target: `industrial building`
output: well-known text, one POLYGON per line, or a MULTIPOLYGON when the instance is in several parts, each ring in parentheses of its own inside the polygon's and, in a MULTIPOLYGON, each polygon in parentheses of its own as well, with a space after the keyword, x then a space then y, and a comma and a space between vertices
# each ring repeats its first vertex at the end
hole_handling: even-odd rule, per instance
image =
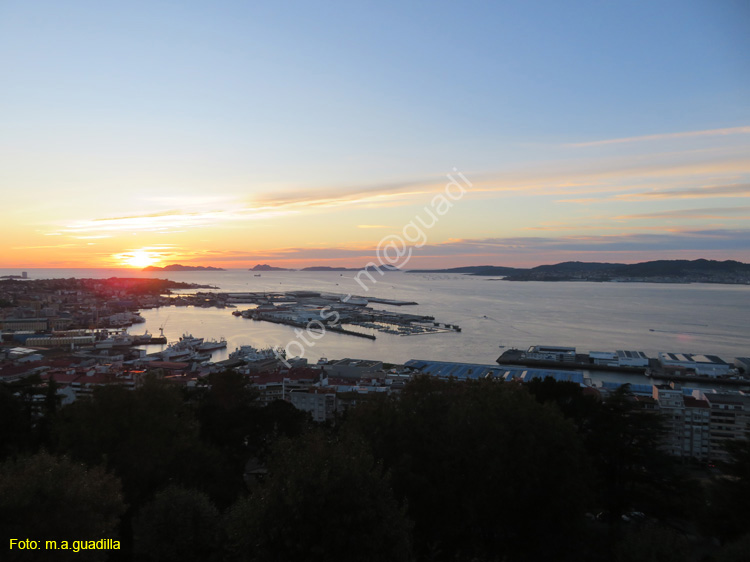
POLYGON ((406 361, 405 366, 419 371, 424 374, 444 379, 453 378, 459 380, 493 378, 508 381, 514 380, 522 382, 528 382, 534 379, 544 379, 549 377, 558 381, 573 382, 583 386, 584 382, 583 372, 577 371, 561 371, 544 369, 509 368, 505 366, 418 360, 406 361))
POLYGON ((643 368, 648 367, 650 359, 643 351, 634 351, 618 350, 614 352, 603 352, 593 351, 588 354, 593 364, 610 366, 643 368))
POLYGON ((715 377, 718 376, 727 375, 733 366, 714 355, 700 355, 673 353, 659 352, 659 362, 663 368, 672 370, 681 369, 695 372, 695 374, 715 377))
POLYGON ((734 359, 734 366, 742 371, 746 374, 750 374, 750 357, 738 357, 734 359))
POLYGON ((351 378, 382 378, 386 375, 383 372, 383 365, 382 361, 354 359, 346 358, 332 364, 328 364, 323 367, 326 374, 332 377, 351 378))

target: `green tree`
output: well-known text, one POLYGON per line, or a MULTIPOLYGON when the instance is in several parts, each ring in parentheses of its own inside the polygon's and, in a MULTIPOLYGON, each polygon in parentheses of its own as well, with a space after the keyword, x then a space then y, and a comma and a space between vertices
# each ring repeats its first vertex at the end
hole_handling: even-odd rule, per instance
POLYGON ((622 538, 615 547, 613 559, 616 562, 683 562, 690 558, 690 544, 686 538, 674 530, 668 528, 652 526, 647 526, 630 530, 624 534, 622 538))
POLYGON ((217 539, 219 512, 205 493, 176 486, 171 486, 156 494, 153 500, 142 507, 134 521, 134 543, 135 561, 171 562, 205 562, 215 555, 218 546, 217 539))
POLYGON ((736 540, 725 545, 717 554, 714 559, 715 562, 747 562, 750 551, 750 533, 748 533, 736 540))
POLYGON ((631 508, 640 511, 652 511, 658 507, 660 496, 668 484, 673 485, 673 463, 660 451, 659 446, 663 432, 662 418, 657 414, 644 411, 637 406, 628 385, 624 385, 607 397, 601 405, 589 419, 585 429, 586 444, 597 471, 597 487, 600 505, 608 512, 613 525, 619 524, 622 515, 631 508))
POLYGON ((558 381, 551 377, 547 377, 543 379, 535 378, 523 386, 535 397, 537 401, 543 404, 551 403, 557 406, 565 417, 571 419, 579 429, 589 420, 599 406, 597 398, 590 395, 585 395, 581 386, 576 383, 565 381, 558 381))
MULTIPOLYGON (((4 537, 30 538, 61 541, 115 539, 120 515, 125 511, 119 479, 99 467, 88 467, 64 457, 55 457, 43 451, 32 456, 6 461, 0 465, 0 529, 4 537)), ((43 559, 64 560, 102 560, 106 558, 106 551, 90 550, 78 552, 59 550, 47 553, 47 559, 41 552, 33 553, 43 559)), ((7 550, 3 555, 5 560, 29 560, 29 551, 7 550)))
POLYGON ((27 450, 32 444, 32 436, 33 426, 31 412, 27 403, 15 394, 15 389, 9 385, 0 384, 0 460, 12 454, 27 450))
POLYGON ((185 405, 180 391, 168 383, 150 378, 143 386, 133 391, 114 385, 97 388, 90 400, 80 400, 62 409, 56 417, 55 430, 58 449, 89 464, 104 464, 115 471, 121 478, 126 499, 130 505, 137 508, 157 491, 170 483, 179 483, 200 489, 211 484, 221 475, 221 463, 214 465, 217 456, 200 442, 198 425, 191 411, 185 405))
POLYGON ((409 559, 408 523, 399 507, 381 470, 361 442, 340 442, 317 430, 295 439, 282 438, 275 446, 269 462, 269 476, 249 497, 241 500, 228 512, 225 523, 228 558, 234 560, 293 562, 320 562, 332 560, 363 561, 403 561, 409 559))
POLYGON ((575 553, 574 547, 582 522, 587 490, 585 455, 572 425, 554 408, 538 404, 526 390, 518 385, 488 381, 441 381, 421 376, 409 383, 398 398, 392 397, 362 405, 351 413, 345 429, 364 436, 392 475, 397 499, 408 506, 408 515, 415 522, 414 543, 419 558, 442 560, 498 559, 507 556, 513 559, 562 559, 575 553))
POLYGON ((726 441, 723 446, 730 456, 730 460, 720 465, 723 474, 711 481, 708 492, 709 506, 706 521, 706 529, 723 542, 736 540, 750 531, 750 440, 745 440, 726 441))

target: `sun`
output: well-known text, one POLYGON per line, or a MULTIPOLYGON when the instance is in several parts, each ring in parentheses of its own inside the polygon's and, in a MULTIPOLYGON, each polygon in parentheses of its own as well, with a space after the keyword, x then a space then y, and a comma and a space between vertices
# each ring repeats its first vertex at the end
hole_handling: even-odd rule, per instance
POLYGON ((158 257, 147 251, 140 250, 132 252, 123 255, 124 262, 131 267, 141 268, 149 266, 159 261, 158 257))

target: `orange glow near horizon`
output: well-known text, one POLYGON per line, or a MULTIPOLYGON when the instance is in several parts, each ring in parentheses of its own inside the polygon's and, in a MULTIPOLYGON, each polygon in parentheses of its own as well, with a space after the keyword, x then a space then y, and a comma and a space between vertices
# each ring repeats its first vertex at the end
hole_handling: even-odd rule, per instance
POLYGON ((141 250, 134 251, 113 256, 120 261, 122 265, 134 268, 142 268, 157 264, 161 260, 158 256, 152 252, 141 250))

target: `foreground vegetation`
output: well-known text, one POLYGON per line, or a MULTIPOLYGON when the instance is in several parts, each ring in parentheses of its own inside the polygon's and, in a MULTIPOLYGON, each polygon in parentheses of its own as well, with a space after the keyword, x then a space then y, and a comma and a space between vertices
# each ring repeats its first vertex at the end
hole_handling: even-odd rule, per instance
POLYGON ((661 421, 652 414, 635 411, 625 388, 603 402, 583 394, 579 386, 547 380, 521 385, 488 381, 462 382, 417 378, 397 397, 378 397, 349 410, 336 424, 318 425, 283 401, 261 408, 243 376, 229 372, 211 376, 210 384, 194 389, 180 389, 153 378, 135 392, 112 386, 97 389, 92 398, 59 408, 52 389, 31 379, 0 388, 0 528, 4 537, 55 540, 118 539, 120 550, 68 552, 3 552, 3 559, 205 561, 415 560, 419 561, 634 560, 743 560, 750 540, 750 448, 746 441, 733 444, 734 461, 712 477, 697 467, 672 462, 657 451, 661 421))

